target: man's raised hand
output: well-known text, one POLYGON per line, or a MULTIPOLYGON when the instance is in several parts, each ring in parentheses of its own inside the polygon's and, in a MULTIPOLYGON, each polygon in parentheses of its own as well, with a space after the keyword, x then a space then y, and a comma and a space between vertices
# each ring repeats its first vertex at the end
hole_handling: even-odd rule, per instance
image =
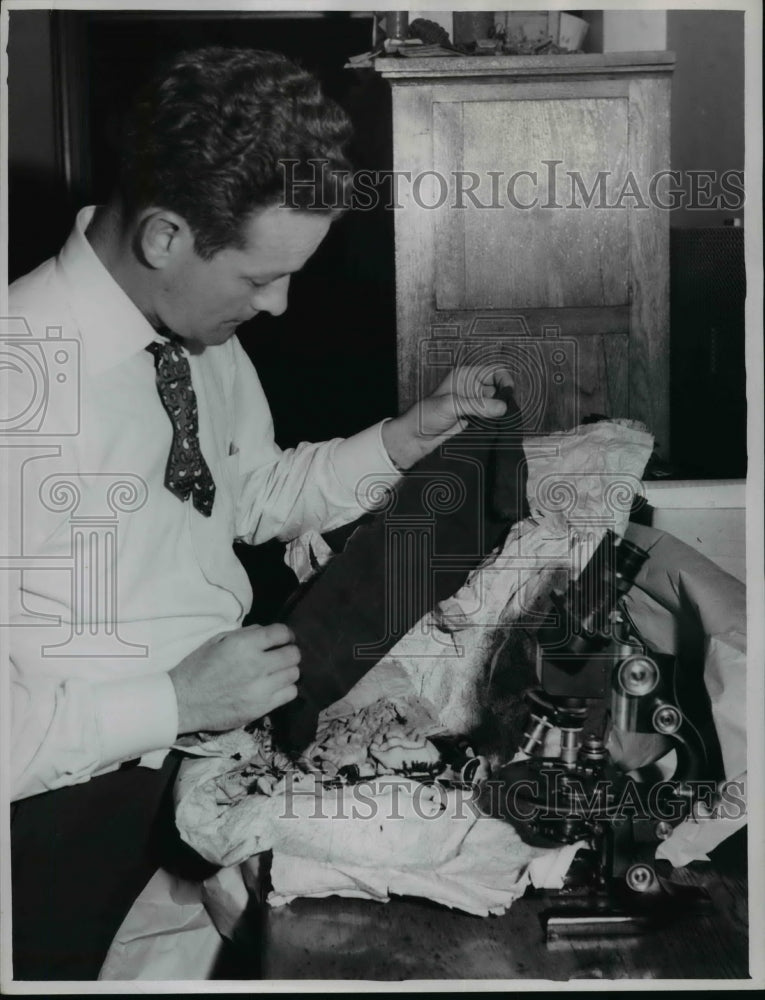
POLYGON ((430 395, 421 400, 400 416, 386 422, 382 427, 383 442, 392 461, 401 471, 409 468, 439 445, 466 427, 469 417, 496 419, 502 417, 506 410, 506 403, 493 397, 500 388, 513 387, 513 381, 507 369, 494 365, 458 367, 453 370, 430 395))

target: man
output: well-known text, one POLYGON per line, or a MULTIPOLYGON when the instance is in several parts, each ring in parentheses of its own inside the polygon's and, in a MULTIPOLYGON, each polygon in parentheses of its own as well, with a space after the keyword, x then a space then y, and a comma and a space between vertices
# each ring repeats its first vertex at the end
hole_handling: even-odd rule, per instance
MULTIPOLYGON (((501 415, 505 405, 493 399, 494 377, 459 371, 416 408, 350 438, 279 451, 262 386, 234 334, 240 324, 263 311, 279 316, 286 308, 289 281, 321 244, 338 212, 349 123, 309 74, 274 53, 212 48, 179 56, 138 102, 127 133, 118 188, 106 207, 82 209, 63 251, 10 288, 10 315, 23 318, 38 338, 53 327, 80 353, 79 396, 49 392, 47 426, 67 423, 66 406, 78 405, 79 430, 24 467, 20 489, 11 490, 12 523, 21 525, 18 549, 31 561, 23 575, 12 634, 14 815, 13 819, 14 976, 25 979, 94 979, 115 930, 158 864, 154 846, 155 823, 177 765, 170 748, 180 735, 201 730, 223 731, 267 714, 295 697, 301 655, 285 625, 239 628, 253 596, 232 547, 234 539, 255 543, 348 524, 363 512, 355 487, 368 474, 397 475, 462 427, 466 414, 501 415)), ((10 412, 21 406, 19 380, 10 379, 10 412)))

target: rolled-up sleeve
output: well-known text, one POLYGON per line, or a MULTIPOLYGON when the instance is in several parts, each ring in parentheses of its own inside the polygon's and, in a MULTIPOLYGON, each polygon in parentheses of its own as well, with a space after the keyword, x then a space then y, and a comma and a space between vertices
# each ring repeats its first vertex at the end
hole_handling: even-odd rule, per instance
POLYGON ((88 780, 93 774, 123 761, 171 746, 177 735, 177 703, 171 679, 167 673, 95 682, 80 678, 58 678, 22 673, 11 660, 12 796, 14 800, 88 780))
POLYGON ((235 437, 239 452, 239 484, 236 521, 236 536, 254 545, 275 537, 288 541, 309 530, 326 531, 354 520, 381 503, 386 488, 396 483, 401 475, 389 458, 382 439, 383 421, 350 437, 316 444, 303 443, 294 448, 282 450, 275 444, 272 419, 258 376, 242 348, 235 347, 235 437))

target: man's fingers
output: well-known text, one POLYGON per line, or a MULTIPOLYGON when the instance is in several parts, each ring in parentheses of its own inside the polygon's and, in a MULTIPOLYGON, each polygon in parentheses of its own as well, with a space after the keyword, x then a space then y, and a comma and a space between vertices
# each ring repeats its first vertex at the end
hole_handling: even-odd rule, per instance
POLYGON ((252 687, 253 698, 260 701, 266 700, 271 701, 287 689, 295 688, 300 674, 298 667, 289 667, 260 678, 252 687))
POLYGON ((510 371, 497 363, 488 364, 457 367, 444 379, 429 399, 431 404, 435 403, 440 411, 439 422, 443 425, 435 430, 437 434, 443 433, 447 435, 458 431, 464 422, 462 418, 473 416, 494 419, 501 417, 506 411, 505 403, 494 398, 500 390, 516 387, 510 371))
POLYGON ((468 427, 468 418, 474 417, 490 420, 498 419, 506 413, 507 405, 503 400, 485 396, 463 396, 454 394, 441 397, 435 401, 437 417, 432 424, 432 433, 436 441, 445 440, 468 427))
POLYGON ((505 414, 507 407, 505 401, 487 396, 454 396, 452 404, 457 418, 474 416, 492 419, 497 419, 505 414))
POLYGON ((483 398, 480 402, 481 405, 476 407, 473 415, 485 416, 491 419, 496 419, 501 417, 507 412, 507 405, 505 401, 495 398, 483 398))
POLYGON ((266 710, 266 714, 285 704, 295 699, 298 693, 295 685, 292 684, 277 690, 269 700, 270 707, 266 710))
POLYGON ((296 684, 300 676, 299 668, 295 666, 285 667, 280 669, 253 679, 251 689, 255 694, 270 695, 280 690, 285 687, 296 684))
POLYGON ((513 378, 508 369, 502 368, 498 368, 493 371, 494 381, 494 385, 498 388, 515 388, 515 383, 513 378))
POLYGON ((264 658, 264 662, 267 664, 266 673, 271 674, 276 674, 281 671, 292 668, 297 668, 301 657, 299 648, 293 644, 269 650, 264 658))
POLYGON ((297 682, 299 678, 299 669, 295 667, 290 667, 265 675, 261 675, 242 687, 241 692, 241 702, 249 707, 249 711, 245 710, 245 714, 259 718, 266 714, 278 705, 283 704, 295 697, 297 692, 297 682))
POLYGON ((238 631, 238 635, 242 637, 247 641, 252 643, 255 648, 266 651, 295 642, 294 632, 285 625, 280 623, 276 623, 265 626, 249 626, 238 631))

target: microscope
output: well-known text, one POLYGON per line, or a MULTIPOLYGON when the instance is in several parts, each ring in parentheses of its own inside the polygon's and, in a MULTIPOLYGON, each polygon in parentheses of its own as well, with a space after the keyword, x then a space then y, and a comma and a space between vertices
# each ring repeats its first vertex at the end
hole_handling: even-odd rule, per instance
POLYGON ((654 857, 656 848, 691 811, 699 788, 706 755, 700 735, 679 706, 675 688, 675 657, 651 651, 641 638, 623 603, 648 553, 608 530, 579 576, 552 596, 553 612, 538 630, 537 687, 524 693, 530 717, 516 756, 483 784, 478 801, 483 812, 511 821, 526 842, 539 846, 557 846, 582 842, 562 888, 543 918, 547 939, 598 934, 638 933, 684 910, 706 904, 706 892, 670 881, 654 857), (623 770, 609 749, 609 734, 657 743, 660 755, 675 750, 675 765, 671 777, 648 779, 639 772, 623 770))

